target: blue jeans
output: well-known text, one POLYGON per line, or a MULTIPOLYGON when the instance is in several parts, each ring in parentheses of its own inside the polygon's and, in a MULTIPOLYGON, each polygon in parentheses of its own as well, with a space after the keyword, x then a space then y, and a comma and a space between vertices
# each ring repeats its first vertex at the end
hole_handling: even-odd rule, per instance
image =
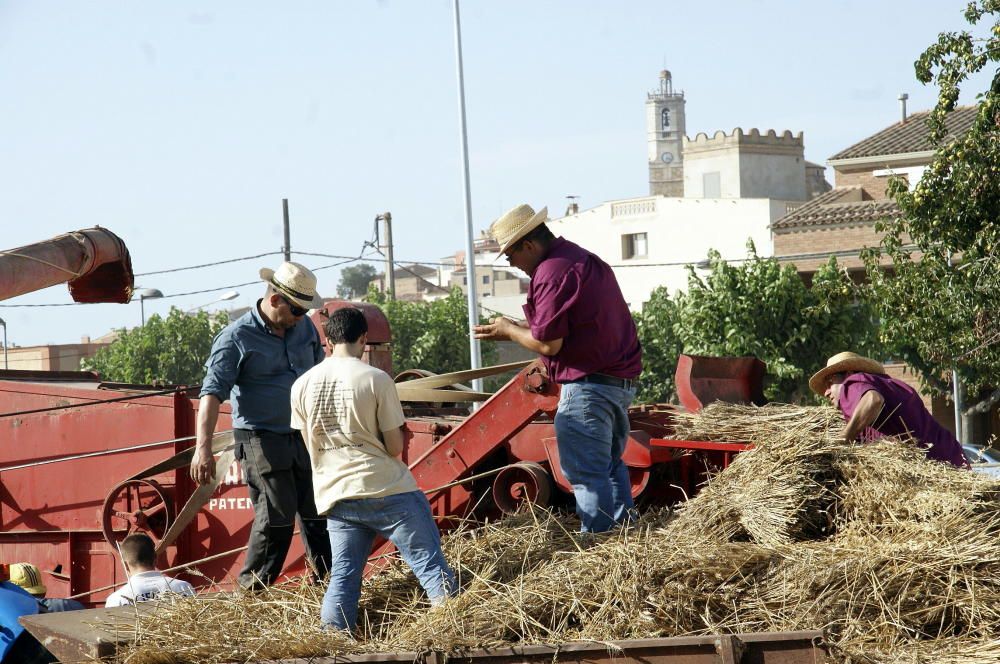
POLYGON ((422 492, 416 491, 383 497, 339 501, 327 514, 332 557, 330 583, 322 602, 321 619, 323 626, 353 631, 356 626, 362 576, 376 536, 380 535, 394 544, 421 584, 432 604, 437 604, 457 590, 455 578, 442 553, 438 528, 433 519, 429 503, 422 492))
POLYGON ((581 519, 583 532, 604 532, 632 518, 634 509, 628 471, 621 459, 630 428, 627 410, 636 392, 617 387, 590 383, 569 383, 561 385, 561 394, 554 422, 562 472, 573 487, 577 513, 581 519))

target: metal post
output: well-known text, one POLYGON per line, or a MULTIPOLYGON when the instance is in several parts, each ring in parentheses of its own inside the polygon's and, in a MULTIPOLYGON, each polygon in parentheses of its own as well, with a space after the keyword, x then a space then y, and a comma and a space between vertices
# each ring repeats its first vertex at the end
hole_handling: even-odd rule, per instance
POLYGON ((139 297, 140 302, 141 316, 141 324, 143 328, 145 323, 144 308, 144 301, 145 297, 140 294, 140 299, 139 297))
POLYGON ((962 428, 962 412, 963 408, 962 389, 959 375, 956 369, 952 369, 953 390, 954 412, 955 432, 955 436, 958 441, 964 443, 962 428))
POLYGON ((283 245, 284 261, 288 263, 291 259, 290 242, 290 229, 288 203, 288 198, 282 199, 283 215, 283 245))
MULTIPOLYGON (((481 357, 479 340, 474 338, 473 327, 479 323, 479 317, 476 288, 475 253, 474 234, 472 218, 470 181, 463 70, 459 0, 453 0, 456 57, 458 88, 458 97, 464 192, 465 214, 467 233, 467 246, 466 269, 468 288, 468 313, 470 349, 470 363, 472 369, 481 368, 481 357)), ((482 379, 476 379, 472 382, 473 390, 482 391, 482 379)))
POLYGON ((395 287, 393 249, 391 218, 391 213, 387 211, 378 216, 383 224, 383 230, 384 244, 379 248, 384 250, 384 254, 386 258, 386 289, 389 300, 395 300, 395 287))
POLYGON ((7 346, 8 348, 7 337, 7 329, 5 321, 2 319, 0 319, 0 324, 3 328, 3 343, 4 365, 5 370, 9 369, 8 360, 8 353, 7 346))
MULTIPOLYGON (((955 437, 959 442, 963 442, 962 431, 962 416, 963 404, 961 384, 960 378, 956 368, 953 367, 952 372, 953 392, 954 414, 954 423, 955 437)), ((949 250, 947 256, 947 265, 950 270, 953 264, 951 251, 949 250)), ((900 100, 905 106, 905 102, 904 95, 901 95, 900 100)))

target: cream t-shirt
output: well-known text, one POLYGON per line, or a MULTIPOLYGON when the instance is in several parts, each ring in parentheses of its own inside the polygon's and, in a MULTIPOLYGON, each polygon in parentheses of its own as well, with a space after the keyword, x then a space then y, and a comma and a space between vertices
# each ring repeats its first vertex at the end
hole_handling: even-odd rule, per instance
POLYGON ((339 500, 382 497, 418 490, 417 484, 407 466, 399 459, 388 455, 380 432, 402 427, 405 420, 394 382, 388 374, 357 359, 330 356, 297 379, 291 389, 291 426, 301 431, 311 459, 315 500, 318 513, 325 515, 339 500))

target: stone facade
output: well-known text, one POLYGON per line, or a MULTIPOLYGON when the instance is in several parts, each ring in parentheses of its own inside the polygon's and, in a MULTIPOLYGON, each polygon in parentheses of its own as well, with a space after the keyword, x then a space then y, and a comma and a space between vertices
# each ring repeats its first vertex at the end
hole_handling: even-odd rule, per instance
POLYGON ((684 179, 684 196, 688 198, 771 198, 790 201, 804 201, 808 199, 803 134, 793 135, 789 130, 778 135, 773 129, 762 134, 757 128, 746 131, 738 127, 729 134, 719 130, 711 138, 704 133, 697 134, 694 139, 683 138, 683 152, 685 160, 684 179))
POLYGON ((679 197, 684 195, 683 154, 683 142, 685 134, 685 102, 683 92, 674 92, 670 71, 663 70, 660 74, 659 89, 647 94, 646 111, 649 180, 649 194, 654 195, 679 197))

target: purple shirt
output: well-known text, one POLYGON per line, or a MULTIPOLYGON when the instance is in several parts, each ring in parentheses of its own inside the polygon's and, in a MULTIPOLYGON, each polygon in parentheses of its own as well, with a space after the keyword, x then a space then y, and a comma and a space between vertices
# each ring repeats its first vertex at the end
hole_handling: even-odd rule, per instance
POLYGON ((939 424, 928 411, 917 393, 912 387, 901 381, 885 375, 862 373, 853 373, 846 378, 842 385, 839 400, 839 408, 848 421, 855 411, 862 396, 870 390, 876 391, 884 400, 884 405, 873 425, 860 434, 863 440, 873 440, 883 435, 902 436, 912 436, 919 444, 927 449, 927 458, 966 468, 967 464, 961 445, 953 435, 939 424))
POLYGON ((551 242, 547 253, 531 275, 527 301, 523 308, 533 337, 540 341, 563 339, 561 350, 553 356, 541 356, 551 379, 563 384, 594 373, 630 379, 641 374, 641 350, 634 322, 611 268, 598 257, 575 244, 560 237, 551 242))

